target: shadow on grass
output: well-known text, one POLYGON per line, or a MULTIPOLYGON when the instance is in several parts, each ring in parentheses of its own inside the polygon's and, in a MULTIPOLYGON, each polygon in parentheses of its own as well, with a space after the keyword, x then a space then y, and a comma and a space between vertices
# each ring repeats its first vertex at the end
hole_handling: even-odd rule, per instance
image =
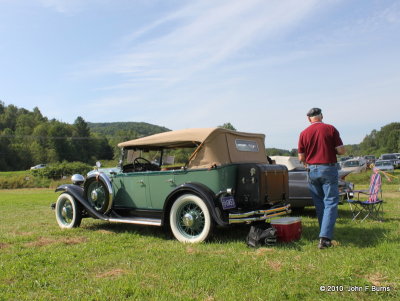
POLYGON ((164 239, 170 239, 172 238, 168 231, 163 228, 165 227, 152 226, 140 225, 121 223, 99 222, 98 223, 84 226, 82 226, 90 231, 97 231, 103 233, 112 233, 116 234, 129 233, 135 234, 148 237, 158 237, 164 239))
MULTIPOLYGON (((386 219, 383 223, 381 222, 371 220, 367 220, 363 222, 356 221, 352 221, 353 216, 351 212, 345 204, 339 206, 338 213, 338 219, 336 222, 334 240, 338 241, 341 245, 348 246, 353 246, 363 248, 374 246, 381 244, 384 237, 386 241, 389 231, 384 223, 386 223, 393 219, 386 219)), ((313 219, 311 223, 302 223, 302 241, 314 242, 318 241, 319 227, 314 207, 309 208, 306 208, 300 212, 296 212, 299 216, 313 219)))
MULTIPOLYGON (((365 227, 360 223, 352 221, 352 216, 350 211, 339 207, 339 217, 335 231, 335 240, 339 241, 341 245, 361 247, 370 247, 381 243, 383 237, 387 235, 388 230, 386 229, 377 222, 365 222, 365 227)), ((148 226, 118 223, 97 222, 82 226, 88 230, 109 233, 130 233, 148 237, 170 240, 174 240, 169 227, 148 226)), ((305 245, 314 244, 318 241, 319 228, 314 208, 310 207, 299 211, 295 211, 290 215, 308 219, 302 225, 302 234, 300 240, 288 243, 278 243, 273 247, 301 250, 305 245)), ((245 224, 235 224, 224 227, 216 226, 210 239, 209 242, 222 244, 226 243, 239 242, 246 244, 246 238, 249 232, 251 225, 245 224)))

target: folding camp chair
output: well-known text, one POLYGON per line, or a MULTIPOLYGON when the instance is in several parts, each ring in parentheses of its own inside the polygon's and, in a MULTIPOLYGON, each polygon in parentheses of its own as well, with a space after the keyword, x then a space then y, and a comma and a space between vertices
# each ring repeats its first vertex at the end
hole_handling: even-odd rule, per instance
POLYGON ((354 197, 357 193, 357 198, 351 199, 346 199, 349 204, 352 212, 353 218, 352 220, 355 220, 359 218, 363 221, 368 218, 376 220, 383 221, 383 205, 381 185, 381 177, 378 170, 374 168, 370 183, 369 190, 354 190, 354 197), (359 197, 363 195, 367 195, 368 199, 363 201, 359 197))

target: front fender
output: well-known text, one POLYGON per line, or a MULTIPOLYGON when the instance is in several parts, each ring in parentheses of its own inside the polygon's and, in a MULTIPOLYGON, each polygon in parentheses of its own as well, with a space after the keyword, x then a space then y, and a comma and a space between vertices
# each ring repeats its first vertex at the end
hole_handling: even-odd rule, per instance
POLYGON ((88 202, 85 198, 84 195, 84 190, 85 189, 80 186, 73 184, 65 184, 58 186, 55 191, 58 192, 62 192, 70 194, 73 197, 78 201, 93 218, 97 218, 103 220, 108 220, 108 217, 105 216, 96 211, 88 202))
POLYGON ((215 203, 216 196, 213 191, 203 184, 199 183, 186 183, 181 185, 171 192, 167 197, 164 206, 163 213, 164 211, 162 223, 164 224, 169 218, 169 212, 172 205, 176 198, 185 193, 190 193, 195 194, 202 198, 205 202, 211 214, 213 219, 217 222, 217 224, 222 226, 230 224, 224 221, 223 221, 220 215, 217 211, 215 203))

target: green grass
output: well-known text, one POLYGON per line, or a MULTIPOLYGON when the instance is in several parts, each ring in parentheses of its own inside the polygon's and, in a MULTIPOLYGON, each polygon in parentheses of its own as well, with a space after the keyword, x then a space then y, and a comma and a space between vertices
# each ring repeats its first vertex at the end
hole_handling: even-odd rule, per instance
POLYGON ((335 300, 342 298, 349 300, 399 300, 400 260, 399 235, 400 192, 394 186, 385 192, 385 222, 366 221, 362 223, 352 222, 348 205, 341 205, 336 230, 336 245, 331 249, 317 250, 318 225, 312 207, 301 214, 303 230, 302 237, 299 241, 267 248, 250 249, 244 242, 249 227, 240 225, 228 228, 218 228, 211 241, 202 244, 190 245, 179 243, 158 227, 113 224, 91 219, 84 219, 80 228, 69 230, 60 230, 49 205, 58 197, 52 190, 44 189, 0 190, 0 300, 335 300), (320 286, 343 286, 344 292, 320 292, 320 286), (389 287, 390 292, 372 292, 372 286, 389 287), (347 292, 350 286, 355 289, 361 287, 363 291, 347 292))
MULTIPOLYGON (((400 188, 400 170, 396 169, 395 171, 389 172, 381 173, 382 181, 383 186, 384 184, 384 189, 389 187, 395 187, 400 188), (389 177, 390 181, 388 179, 389 177), (384 175, 386 174, 387 176, 384 175)), ((370 170, 365 171, 367 172, 357 173, 352 173, 348 175, 344 180, 349 181, 357 185, 362 185, 369 184, 372 171, 370 170)))

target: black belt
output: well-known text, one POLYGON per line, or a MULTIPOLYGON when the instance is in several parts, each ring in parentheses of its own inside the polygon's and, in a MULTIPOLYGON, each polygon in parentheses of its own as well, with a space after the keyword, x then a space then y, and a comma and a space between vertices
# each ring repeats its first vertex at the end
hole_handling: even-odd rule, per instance
POLYGON ((310 165, 316 165, 331 166, 335 166, 338 164, 336 163, 315 163, 311 164, 307 164, 310 165))

